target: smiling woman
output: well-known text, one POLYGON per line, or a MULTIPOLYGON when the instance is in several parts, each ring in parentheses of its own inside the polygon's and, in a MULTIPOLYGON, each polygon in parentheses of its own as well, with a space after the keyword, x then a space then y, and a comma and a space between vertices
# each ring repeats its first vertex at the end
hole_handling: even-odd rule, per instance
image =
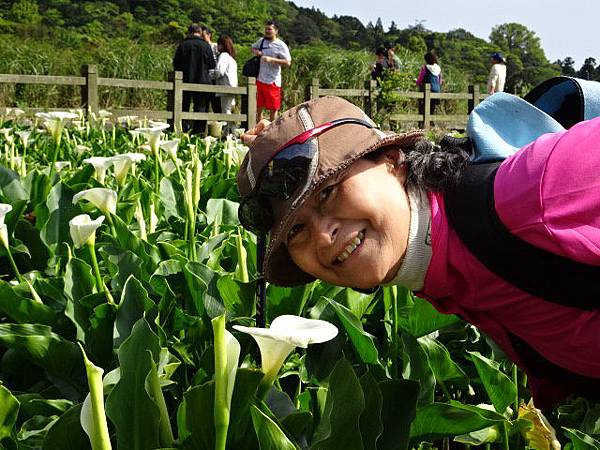
MULTIPOLYGON (((388 136, 379 131, 360 109, 339 98, 326 97, 294 107, 273 124, 262 124, 244 137, 251 147, 237 177, 241 199, 239 219, 246 228, 269 238, 262 267, 266 281, 287 287, 320 279, 332 284, 364 290, 387 284, 404 286, 430 301, 440 312, 458 314, 494 339, 504 352, 526 371, 536 403, 547 407, 569 392, 599 394, 600 362, 593 355, 600 353, 600 314, 528 292, 488 269, 463 243, 448 217, 446 200, 459 182, 469 160, 467 141, 444 139, 442 149, 426 141, 420 131, 388 136)), ((498 167, 493 186, 496 212, 511 234, 546 251, 580 263, 600 266, 600 223, 595 210, 599 198, 593 182, 600 167, 600 151, 587 152, 585 162, 573 159, 572 145, 588 145, 597 150, 600 119, 595 119, 554 134, 547 134, 523 148, 498 167), (571 169, 574 176, 564 176, 571 169)), ((466 220, 474 221, 466 210, 466 220)))

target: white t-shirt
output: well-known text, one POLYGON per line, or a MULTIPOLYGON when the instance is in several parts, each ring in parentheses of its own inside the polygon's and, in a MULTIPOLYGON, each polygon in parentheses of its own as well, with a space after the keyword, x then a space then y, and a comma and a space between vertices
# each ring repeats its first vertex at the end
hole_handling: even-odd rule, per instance
MULTIPOLYGON (((227 52, 223 52, 219 54, 216 67, 212 72, 217 85, 220 85, 238 87, 237 64, 234 58, 227 52)), ((224 94, 217 94, 218 97, 224 94)))
MULTIPOLYGON (((288 47, 283 40, 277 38, 272 41, 265 39, 264 40, 262 51, 262 56, 268 56, 280 59, 285 59, 291 62, 291 55, 288 47)), ((276 86, 281 87, 281 66, 278 64, 261 62, 259 74, 257 79, 261 82, 267 84, 275 83, 276 86)), ((259 49, 263 38, 262 38, 252 45, 252 48, 259 49)))
POLYGON ((487 86, 488 88, 488 93, 503 92, 506 78, 506 64, 493 64, 490 73, 487 86))

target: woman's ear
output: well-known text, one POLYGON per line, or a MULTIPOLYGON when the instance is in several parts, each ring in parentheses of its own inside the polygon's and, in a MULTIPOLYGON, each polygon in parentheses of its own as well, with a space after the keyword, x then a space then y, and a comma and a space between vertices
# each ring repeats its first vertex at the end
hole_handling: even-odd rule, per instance
POLYGON ((404 154, 400 149, 396 148, 386 149, 382 154, 384 161, 388 166, 392 172, 400 178, 402 183, 404 183, 406 179, 406 171, 405 158, 404 154))

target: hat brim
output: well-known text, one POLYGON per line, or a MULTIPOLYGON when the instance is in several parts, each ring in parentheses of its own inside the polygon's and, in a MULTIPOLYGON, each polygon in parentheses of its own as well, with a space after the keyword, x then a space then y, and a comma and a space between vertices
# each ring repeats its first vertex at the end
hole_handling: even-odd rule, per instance
POLYGON ((348 169, 355 161, 370 153, 387 146, 394 146, 404 149, 414 148, 415 143, 424 138, 424 132, 420 129, 402 134, 393 134, 382 138, 370 145, 363 146, 364 150, 355 153, 330 170, 315 178, 308 189, 298 198, 289 201, 281 205, 282 212, 277 224, 271 231, 269 244, 265 256, 263 272, 267 281, 280 286, 291 286, 308 283, 314 281, 315 277, 303 271, 295 264, 290 255, 285 244, 285 237, 289 232, 294 214, 321 185, 329 179, 348 169))

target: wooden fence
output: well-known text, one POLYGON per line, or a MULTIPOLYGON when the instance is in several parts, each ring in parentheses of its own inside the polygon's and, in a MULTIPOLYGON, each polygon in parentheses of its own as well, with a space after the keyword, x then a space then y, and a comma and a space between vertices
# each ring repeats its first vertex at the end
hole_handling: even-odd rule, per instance
MULTIPOLYGON (((184 83, 182 72, 170 72, 167 77, 167 81, 156 81, 127 79, 105 78, 99 76, 96 65, 87 65, 82 67, 82 76, 60 76, 0 74, 0 84, 68 85, 81 87, 81 106, 87 111, 95 113, 99 112, 99 87, 105 87, 164 90, 167 96, 167 110, 113 109, 109 111, 116 115, 134 115, 156 119, 167 120, 173 125, 174 129, 180 129, 183 120, 202 120, 242 122, 246 128, 254 127, 256 120, 256 87, 254 78, 248 78, 246 86, 232 87, 208 84, 184 83), (209 112, 201 113, 182 111, 183 91, 214 93, 222 93, 240 95, 242 99, 242 106, 240 114, 213 113, 209 112)), ((28 108, 27 112, 37 111, 41 108, 28 108)))
MULTIPOLYGON (((108 78, 100 77, 96 65, 87 65, 82 68, 82 76, 59 76, 0 74, 0 84, 68 85, 81 87, 81 106, 88 111, 97 113, 99 109, 99 87, 105 87, 164 90, 167 96, 167 109, 162 111, 134 109, 114 109, 109 111, 117 115, 133 115, 170 121, 175 129, 180 129, 183 120, 202 120, 242 122, 247 129, 252 128, 256 122, 256 86, 254 78, 248 78, 246 86, 232 87, 207 84, 183 83, 182 72, 170 72, 167 77, 167 81, 156 81, 108 78), (232 94, 241 96, 242 102, 240 114, 200 113, 182 111, 183 91, 232 94)), ((397 91, 395 93, 399 99, 417 99, 422 105, 419 114, 411 114, 390 112, 388 116, 390 121, 399 122, 418 122, 421 127, 429 128, 432 123, 459 125, 466 124, 468 115, 477 104, 488 95, 479 92, 479 85, 469 86, 468 92, 458 93, 431 93, 430 85, 426 85, 423 92, 397 91), (467 100, 467 107, 464 114, 431 114, 431 100, 467 100)), ((327 95, 334 95, 350 98, 360 98, 365 111, 371 116, 378 111, 377 98, 379 89, 374 81, 367 81, 363 89, 336 89, 320 87, 318 79, 313 79, 306 96, 312 99, 327 95)), ((37 111, 41 108, 29 108, 28 111, 37 111)))
MULTIPOLYGON (((419 122, 420 126, 426 129, 430 127, 432 122, 456 125, 466 125, 469 113, 488 95, 480 92, 479 85, 470 85, 467 92, 459 93, 439 93, 431 92, 430 84, 426 84, 423 92, 402 91, 398 90, 394 92, 399 99, 417 99, 422 104, 422 112, 417 114, 393 113, 389 114, 389 120, 395 122, 419 122), (445 100, 467 100, 467 107, 464 114, 431 114, 431 100, 445 100)), ((319 79, 313 79, 308 91, 308 96, 312 99, 328 95, 352 98, 362 98, 363 108, 370 117, 378 110, 377 100, 379 89, 374 80, 366 81, 364 89, 333 89, 319 87, 319 79)))

